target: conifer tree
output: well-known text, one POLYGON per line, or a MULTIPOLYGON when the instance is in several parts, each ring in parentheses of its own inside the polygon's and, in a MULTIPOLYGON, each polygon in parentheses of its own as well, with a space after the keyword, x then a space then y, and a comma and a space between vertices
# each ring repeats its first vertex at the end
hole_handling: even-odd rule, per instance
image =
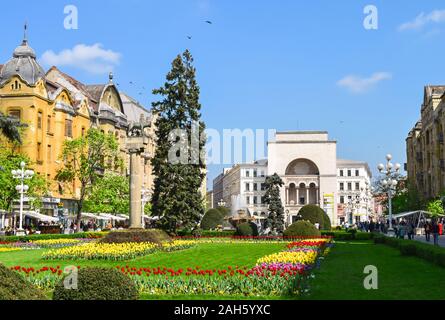
POLYGON ((205 175, 205 141, 204 132, 205 126, 201 119, 199 97, 200 91, 195 78, 195 69, 192 64, 194 60, 187 49, 182 55, 178 55, 172 63, 171 71, 167 74, 164 86, 158 89, 153 90, 154 94, 162 97, 162 99, 152 104, 156 119, 155 123, 157 144, 156 152, 152 160, 153 169, 155 177, 152 201, 152 215, 160 217, 159 223, 160 227, 174 235, 180 226, 191 231, 197 226, 204 213, 204 198, 200 191, 205 175))
POLYGON ((268 205, 268 217, 266 223, 266 227, 269 227, 273 233, 283 234, 284 228, 284 210, 281 199, 280 194, 280 189, 284 184, 281 178, 275 173, 275 174, 266 178, 265 184, 266 190, 265 194, 263 198, 263 202, 268 205))

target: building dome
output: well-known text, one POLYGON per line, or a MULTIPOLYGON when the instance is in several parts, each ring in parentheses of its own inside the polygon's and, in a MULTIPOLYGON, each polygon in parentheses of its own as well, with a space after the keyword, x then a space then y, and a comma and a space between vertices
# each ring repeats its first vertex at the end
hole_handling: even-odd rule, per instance
POLYGON ((36 55, 34 51, 28 44, 27 40, 23 40, 22 44, 15 49, 13 54, 13 58, 8 61, 3 67, 0 72, 0 83, 3 83, 15 75, 18 75, 29 84, 34 85, 40 78, 44 77, 45 73, 42 67, 37 63, 36 59, 36 55))

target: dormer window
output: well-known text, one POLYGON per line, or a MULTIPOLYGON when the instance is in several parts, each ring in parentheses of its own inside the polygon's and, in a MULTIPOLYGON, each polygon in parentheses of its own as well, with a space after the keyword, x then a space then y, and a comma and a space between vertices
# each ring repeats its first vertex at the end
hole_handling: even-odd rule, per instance
POLYGON ((18 80, 15 80, 13 84, 11 85, 11 89, 15 91, 16 91, 21 89, 21 85, 18 80))

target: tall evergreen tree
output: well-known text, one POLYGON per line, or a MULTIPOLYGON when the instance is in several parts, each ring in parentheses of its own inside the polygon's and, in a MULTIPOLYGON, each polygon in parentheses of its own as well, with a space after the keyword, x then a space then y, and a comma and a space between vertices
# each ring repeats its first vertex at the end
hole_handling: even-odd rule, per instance
POLYGON ((281 178, 275 173, 275 174, 266 178, 265 184, 266 190, 265 194, 263 198, 263 202, 268 205, 268 217, 266 223, 266 227, 270 227, 272 231, 277 233, 282 234, 284 230, 284 210, 281 199, 280 194, 280 189, 284 184, 281 178))
POLYGON ((194 60, 187 49, 182 55, 178 55, 173 61, 171 70, 166 77, 166 82, 163 87, 153 90, 154 94, 162 96, 162 100, 152 104, 156 119, 155 125, 156 129, 157 148, 152 161, 153 169, 155 177, 152 201, 152 215, 161 217, 159 221, 160 227, 170 233, 175 233, 179 226, 192 230, 196 227, 204 213, 204 199, 200 191, 205 175, 205 162, 203 158, 205 151, 204 124, 201 120, 199 97, 200 91, 195 78, 195 69, 192 64, 194 60))

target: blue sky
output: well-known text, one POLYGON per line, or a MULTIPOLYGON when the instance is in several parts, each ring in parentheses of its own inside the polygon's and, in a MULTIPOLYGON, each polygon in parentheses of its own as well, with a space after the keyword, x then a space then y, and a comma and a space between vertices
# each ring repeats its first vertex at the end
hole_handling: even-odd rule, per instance
MULTIPOLYGON (((150 90, 162 85, 173 58, 188 47, 194 56, 201 93, 202 113, 207 126, 218 130, 236 128, 291 130, 328 130, 331 138, 338 140, 338 157, 368 161, 372 168, 383 161, 386 153, 392 152, 396 161, 405 162, 405 137, 419 117, 424 84, 445 84, 445 68, 442 62, 445 49, 445 3, 441 1, 332 1, 186 0, 150 1, 145 0, 45 1, 10 2, 2 7, 0 64, 9 59, 13 50, 21 41, 23 21, 28 21, 30 42, 46 70, 51 62, 57 62, 61 69, 86 83, 107 82, 108 70, 97 72, 97 64, 111 66, 121 89, 132 95, 148 107, 154 99, 150 90), (65 30, 63 7, 73 3, 78 8, 79 30, 65 30), (377 30, 365 30, 363 8, 369 3, 378 7, 379 25, 377 30), (91 55, 76 61, 76 55, 86 51, 91 55), (363 86, 350 87, 351 78, 363 86), (63 50, 71 50, 80 45, 76 50, 60 55, 63 50), (211 20, 213 25, 206 24, 204 20, 211 20), (338 85, 342 79, 346 86, 338 85)), ((209 184, 224 166, 210 166, 209 184)))

